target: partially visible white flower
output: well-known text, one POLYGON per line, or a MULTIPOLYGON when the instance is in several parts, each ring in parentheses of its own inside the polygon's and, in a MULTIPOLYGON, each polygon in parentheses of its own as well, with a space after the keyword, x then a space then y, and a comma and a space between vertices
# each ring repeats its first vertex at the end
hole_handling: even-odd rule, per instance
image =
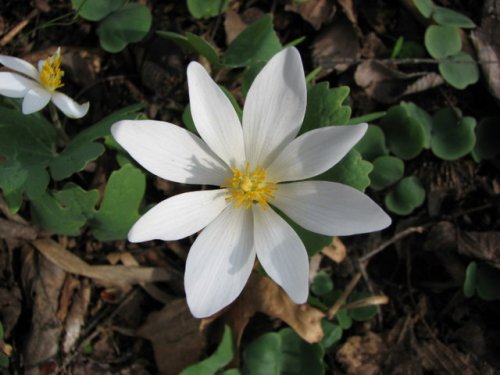
POLYGON ((0 72, 0 95, 15 98, 24 98, 22 104, 22 110, 23 114, 30 114, 38 111, 42 109, 51 101, 68 117, 73 118, 81 118, 87 114, 89 107, 89 103, 79 104, 69 97, 61 92, 57 91, 63 84, 62 80, 64 73, 61 68, 62 57, 59 47, 56 52, 51 56, 44 60, 39 61, 38 65, 38 69, 26 61, 18 58, 4 55, 0 55, 0 63, 15 72, 0 72))
POLYGON ((201 138, 175 125, 158 121, 120 121, 112 126, 112 134, 131 156, 152 173, 162 178, 181 183, 216 185, 219 189, 188 192, 164 200, 141 217, 130 230, 128 238, 132 243, 157 239, 172 241, 194 234, 204 228, 193 244, 188 255, 184 279, 188 305, 195 317, 206 317, 225 307, 240 294, 252 270, 256 256, 267 273, 297 303, 305 303, 308 295, 308 256, 303 243, 294 230, 272 207, 277 208, 304 228, 325 235, 350 235, 383 229, 391 223, 389 216, 366 195, 346 185, 323 181, 301 181, 322 173, 341 160, 366 132, 367 124, 324 127, 306 133, 296 138, 305 115, 307 93, 300 55, 295 48, 287 48, 274 56, 256 77, 248 93, 241 123, 230 101, 199 63, 191 62, 187 73, 192 116, 201 138))

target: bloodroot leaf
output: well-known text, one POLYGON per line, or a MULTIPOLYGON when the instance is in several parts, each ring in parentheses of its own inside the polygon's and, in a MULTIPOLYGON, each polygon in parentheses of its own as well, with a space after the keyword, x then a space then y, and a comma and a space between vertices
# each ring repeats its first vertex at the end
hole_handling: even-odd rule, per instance
POLYGON ((453 55, 457 53, 461 50, 462 46, 461 37, 458 27, 433 25, 428 27, 425 33, 425 45, 428 51, 431 56, 438 59, 453 55))
POLYGON ((384 202, 388 210, 399 215, 408 215, 415 209, 422 205, 425 199, 425 191, 421 183, 417 177, 412 176, 404 178, 398 183, 393 191, 386 195, 384 202))
POLYGON ((468 85, 476 83, 479 78, 479 72, 477 64, 471 56, 463 52, 461 52, 448 58, 449 62, 441 62, 438 67, 440 73, 447 82, 456 89, 465 89, 468 85))

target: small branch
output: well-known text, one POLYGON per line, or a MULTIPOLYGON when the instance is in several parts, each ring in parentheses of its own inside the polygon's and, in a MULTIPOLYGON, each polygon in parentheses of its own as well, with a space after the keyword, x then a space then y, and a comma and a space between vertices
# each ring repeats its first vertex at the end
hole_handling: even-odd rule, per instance
POLYGON ((378 247, 366 254, 358 260, 362 263, 365 263, 371 258, 385 249, 394 243, 399 241, 408 236, 414 233, 423 233, 425 229, 425 226, 419 226, 415 227, 410 227, 396 234, 392 238, 378 246, 378 247))
POLYGON ((29 13, 27 17, 20 22, 5 35, 0 41, 0 46, 2 47, 6 45, 18 34, 27 26, 32 19, 38 15, 38 11, 39 10, 35 9, 29 13))
MULTIPOLYGON (((429 58, 400 58, 402 59, 394 58, 376 59, 356 58, 333 58, 321 66, 324 68, 332 68, 339 64, 359 64, 365 62, 374 62, 384 64, 406 65, 429 64, 438 64, 442 63, 457 64, 471 64, 471 61, 452 60, 448 58, 439 59, 429 58)), ((475 60, 476 63, 481 64, 499 64, 500 61, 496 60, 475 60)))
POLYGON ((335 304, 328 310, 326 314, 327 318, 331 320, 336 314, 340 309, 354 289, 361 278, 362 275, 359 271, 353 278, 347 286, 340 297, 336 300, 335 304))

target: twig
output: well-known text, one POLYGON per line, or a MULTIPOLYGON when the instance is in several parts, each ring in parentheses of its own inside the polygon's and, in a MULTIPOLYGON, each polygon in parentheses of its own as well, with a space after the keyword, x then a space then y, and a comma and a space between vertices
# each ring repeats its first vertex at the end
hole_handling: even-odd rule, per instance
POLYGON ((340 297, 336 300, 335 304, 328 310, 326 314, 328 318, 330 321, 334 317, 341 307, 345 302, 361 278, 362 275, 359 271, 353 278, 347 286, 340 297))
POLYGON ((395 235, 390 239, 377 247, 373 250, 363 256, 358 260, 362 263, 366 262, 372 257, 379 253, 389 246, 414 233, 423 233, 425 229, 425 226, 419 226, 415 227, 410 227, 400 232, 395 235))
MULTIPOLYGON (((365 62, 374 62, 384 64, 406 65, 429 64, 438 64, 442 63, 457 64, 471 64, 471 61, 459 60, 452 60, 448 58, 439 59, 429 58, 400 58, 402 59, 394 58, 377 59, 369 58, 333 58, 321 64, 323 68, 332 68, 339 64, 359 64, 365 62)), ((475 63, 484 64, 500 64, 500 61, 496 60, 474 60, 475 63)))
POLYGON ((5 35, 0 41, 0 46, 2 47, 9 43, 12 39, 26 27, 32 19, 38 15, 38 11, 39 10, 35 9, 29 13, 27 17, 20 22, 5 35))

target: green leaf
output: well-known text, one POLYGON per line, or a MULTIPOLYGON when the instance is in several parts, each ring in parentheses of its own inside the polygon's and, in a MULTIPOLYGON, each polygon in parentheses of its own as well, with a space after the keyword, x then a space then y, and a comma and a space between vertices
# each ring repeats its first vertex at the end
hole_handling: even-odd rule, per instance
POLYGON ((471 262, 467 267, 465 274, 465 278, 463 288, 464 294, 466 298, 469 298, 473 296, 475 292, 476 288, 477 263, 475 262, 471 262))
POLYGON ((106 17, 106 16, 122 7, 126 2, 126 0, 71 0, 73 8, 78 11, 78 15, 83 18, 90 21, 99 21, 106 17))
POLYGON ((46 168, 55 153, 57 133, 53 126, 42 116, 38 114, 24 115, 19 111, 0 106, 0 173, 1 177, 0 184, 10 210, 15 212, 21 207, 23 194, 27 193, 32 199, 40 195, 46 190, 49 180, 46 168))
POLYGON ((97 29, 97 33, 99 37, 101 47, 105 50, 112 53, 120 52, 130 43, 137 42, 143 39, 150 30, 152 22, 152 15, 148 8, 144 5, 137 3, 127 3, 118 10, 112 13, 102 21, 97 29))
POLYGON ((118 170, 113 172, 109 178, 101 205, 91 224, 94 236, 101 241, 106 241, 122 239, 126 238, 128 232, 131 227, 139 217, 138 209, 144 195, 145 189, 145 176, 141 171, 128 163, 118 170))
POLYGON ((249 89, 250 89, 251 85, 258 74, 265 65, 265 62, 259 62, 261 63, 256 63, 247 67, 243 73, 242 76, 242 80, 241 89, 244 96, 246 97, 247 94, 249 89))
POLYGON ((228 47, 224 56, 224 65, 231 67, 242 67, 252 65, 261 62, 267 62, 271 57, 282 49, 282 47, 277 35, 273 28, 272 15, 265 15, 245 28, 231 43, 228 47))
POLYGON ((351 113, 351 107, 342 104, 348 98, 350 90, 345 86, 330 89, 328 82, 322 82, 309 88, 307 96, 307 108, 303 124, 299 134, 304 133, 308 131, 322 127, 334 125, 345 125, 349 120, 351 113))
POLYGON ((93 141, 110 135, 110 129, 111 125, 120 120, 132 119, 136 119, 138 115, 138 111, 144 107, 140 104, 127 107, 113 113, 90 127, 79 133, 63 151, 51 161, 50 168, 52 176, 56 181, 61 180, 70 176, 74 173, 83 170, 88 163, 94 160, 102 154, 105 150, 103 145, 93 141))
POLYGON ((385 116, 387 112, 383 111, 379 111, 381 112, 376 112, 356 117, 354 117, 347 121, 346 125, 354 125, 362 123, 368 123, 373 122, 385 116))
POLYGON ((187 0, 187 4, 188 10, 193 17, 198 19, 203 18, 207 18, 214 17, 224 12, 228 5, 229 0, 187 0))
POLYGON ((214 353, 209 357, 200 362, 189 367, 183 370, 179 375, 213 375, 224 368, 234 357, 236 350, 230 328, 225 325, 223 336, 221 342, 214 353))
POLYGON ((419 43, 415 42, 411 40, 405 40, 397 57, 398 58, 402 59, 409 58, 421 58, 425 56, 426 55, 426 51, 424 47, 419 43))
POLYGON ((475 129, 476 141, 474 148, 474 154, 480 159, 490 159, 500 154, 500 117, 487 117, 480 121, 475 129))
POLYGON ((0 341, 3 341, 5 333, 4 328, 4 327, 1 321, 0 322, 0 341))
POLYGON ((432 1, 433 0, 413 0, 414 5, 415 5, 418 10, 425 18, 429 18, 432 12, 434 5, 432 1))
POLYGON ((326 319, 322 319, 321 323, 323 328, 324 336, 320 343, 321 347, 325 350, 329 348, 333 345, 341 340, 343 333, 343 329, 338 325, 333 323, 326 319))
POLYGON ((323 271, 319 271, 313 281, 311 285, 311 291, 315 294, 319 296, 325 295, 333 290, 333 282, 330 275, 323 271))
MULTIPOLYGON (((348 309, 349 314, 353 320, 361 322, 371 320, 377 313, 377 308, 374 306, 364 306, 366 307, 352 308, 348 309)), ((372 295, 368 292, 353 292, 349 298, 349 302, 353 302, 361 300, 369 297, 372 295)))
POLYGON ((422 205, 425 199, 425 190, 417 177, 410 176, 402 179, 390 193, 385 196, 384 202, 388 210, 399 215, 408 215, 415 209, 422 205))
POLYGON ((357 189, 363 192, 370 184, 369 175, 373 168, 372 164, 370 162, 363 160, 359 152, 354 149, 352 149, 340 162, 328 171, 314 178, 316 180, 323 180, 337 182, 348 185, 357 189))
POLYGON ((0 369, 9 367, 10 363, 10 359, 9 358, 6 354, 0 351, 0 369))
POLYGON ((457 54, 449 57, 447 62, 441 62, 438 67, 440 73, 447 82, 456 89, 465 89, 468 85, 476 83, 479 79, 479 70, 477 64, 471 56, 464 52, 461 52, 457 54))
POLYGON ((478 296, 483 299, 487 301, 497 300, 500 299, 500 271, 497 269, 483 264, 479 264, 476 275, 476 288, 478 296))
POLYGON ((300 226, 292 220, 285 215, 275 207, 273 207, 287 222, 294 230, 298 235, 303 243, 310 257, 322 250, 325 246, 329 245, 332 241, 332 236, 327 236, 312 232, 307 230, 300 226))
POLYGON ((86 191, 77 185, 72 183, 66 184, 63 190, 50 193, 46 193, 37 199, 31 201, 31 208, 32 216, 37 223, 42 227, 58 234, 65 235, 75 236, 80 234, 80 229, 94 214, 94 208, 99 196, 97 190, 86 191))
POLYGON ((340 327, 344 330, 351 328, 352 324, 352 319, 347 309, 340 309, 335 316, 338 322, 340 327))
POLYGON ((203 38, 189 32, 187 32, 186 37, 187 41, 194 50, 199 54, 207 58, 210 63, 216 66, 220 66, 219 57, 214 47, 203 38))
POLYGON ((432 17, 436 23, 441 25, 458 27, 463 28, 475 28, 476 26, 472 20, 466 16, 458 12, 448 8, 437 6, 435 6, 433 10, 432 17))
POLYGON ((438 59, 453 55, 457 53, 461 50, 462 46, 461 37, 458 27, 448 26, 430 25, 425 32, 425 45, 429 54, 433 57, 438 59))
POLYGON ((405 109, 409 117, 418 122, 422 128, 424 132, 424 148, 430 148, 431 137, 432 125, 433 127, 432 117, 424 110, 411 102, 403 102, 399 105, 405 109))
POLYGON ((282 374, 293 375, 301 375, 306 374, 311 375, 324 374, 324 370, 323 358, 324 352, 322 348, 319 344, 309 344, 304 341, 290 328, 285 328, 277 333, 273 332, 262 335, 251 343, 246 349, 243 354, 244 363, 243 374, 255 374, 278 375, 282 374))
POLYGON ((371 182, 370 186, 376 190, 381 190, 392 185, 402 178, 404 174, 404 162, 400 159, 396 157, 390 156, 380 156, 372 162, 373 164, 373 170, 369 176, 371 182))
POLYGON ((377 126, 373 125, 369 125, 367 131, 363 137, 353 148, 360 153, 364 159, 371 161, 380 156, 388 154, 388 150, 385 143, 385 137, 383 131, 377 126))
POLYGON ((432 134, 431 147, 433 154, 444 160, 455 160, 468 154, 473 149, 475 142, 475 133, 474 131, 476 123, 475 119, 471 117, 464 117, 460 120, 452 108, 445 108, 440 110, 434 115, 433 120, 434 124, 432 134))
POLYGON ((386 116, 381 120, 380 125, 385 134, 387 143, 391 151, 397 156, 405 160, 409 160, 419 155, 425 145, 426 135, 424 128, 420 122, 411 116, 406 107, 402 106, 392 106, 387 112, 386 116))

